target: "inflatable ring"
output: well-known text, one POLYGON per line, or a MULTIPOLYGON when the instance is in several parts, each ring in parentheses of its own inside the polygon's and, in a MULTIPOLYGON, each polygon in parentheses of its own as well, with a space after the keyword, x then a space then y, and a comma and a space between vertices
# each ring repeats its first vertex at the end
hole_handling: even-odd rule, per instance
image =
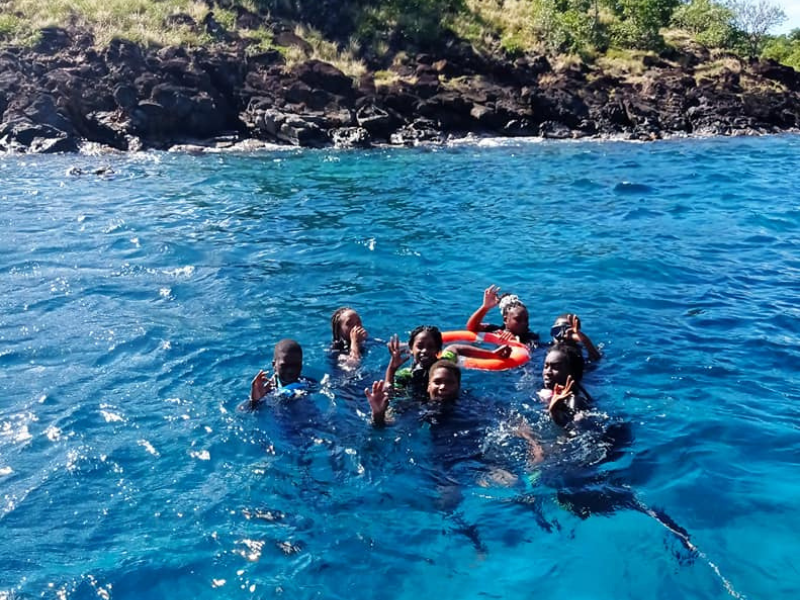
POLYGON ((485 358, 459 357, 458 364, 464 368, 495 371, 506 370, 519 367, 526 363, 530 358, 529 348, 525 344, 515 341, 506 341, 497 334, 490 332, 479 333, 468 331, 449 331, 442 333, 443 344, 449 344, 461 342, 472 344, 485 342, 499 346, 506 345, 511 347, 511 355, 507 358, 485 358))

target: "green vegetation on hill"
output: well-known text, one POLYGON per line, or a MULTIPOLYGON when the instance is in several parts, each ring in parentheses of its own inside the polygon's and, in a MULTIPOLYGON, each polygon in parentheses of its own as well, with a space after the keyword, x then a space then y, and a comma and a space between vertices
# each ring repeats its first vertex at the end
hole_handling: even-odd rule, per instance
POLYGON ((71 25, 90 30, 101 47, 117 36, 147 45, 174 45, 203 46, 235 38, 245 41, 251 54, 271 49, 281 51, 289 62, 314 57, 329 61, 356 77, 366 69, 365 62, 376 68, 400 51, 427 51, 456 38, 465 40, 484 53, 503 53, 510 57, 524 53, 577 54, 586 59, 627 51, 659 51, 669 47, 665 33, 683 32, 703 46, 751 56, 765 56, 800 69, 800 29, 787 36, 770 36, 767 31, 785 19, 782 9, 764 0, 451 0, 118 0, 0 0, 0 45, 32 45, 43 27, 71 25), (275 32, 288 27, 308 44, 282 46, 275 41, 275 32))

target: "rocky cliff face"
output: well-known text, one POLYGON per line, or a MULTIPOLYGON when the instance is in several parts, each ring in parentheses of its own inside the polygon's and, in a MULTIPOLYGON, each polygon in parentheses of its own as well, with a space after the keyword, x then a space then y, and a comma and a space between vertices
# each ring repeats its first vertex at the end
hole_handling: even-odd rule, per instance
POLYGON ((377 86, 372 73, 362 77, 359 85, 330 64, 313 60, 288 68, 277 51, 249 57, 237 42, 211 49, 166 48, 150 50, 119 40, 104 49, 96 49, 89 33, 52 28, 46 31, 37 48, 0 51, 0 151, 47 152, 76 151, 87 141, 122 150, 162 148, 204 140, 223 145, 247 138, 303 146, 368 147, 375 144, 410 144, 441 141, 450 135, 476 134, 562 138, 609 136, 647 140, 669 135, 744 134, 772 133, 800 128, 800 73, 769 61, 744 62, 734 56, 712 62, 704 52, 674 51, 661 57, 645 56, 635 75, 583 66, 554 68, 545 57, 526 57, 511 61, 477 55, 468 44, 445 45, 437 55, 418 54, 393 63, 390 84, 377 86))

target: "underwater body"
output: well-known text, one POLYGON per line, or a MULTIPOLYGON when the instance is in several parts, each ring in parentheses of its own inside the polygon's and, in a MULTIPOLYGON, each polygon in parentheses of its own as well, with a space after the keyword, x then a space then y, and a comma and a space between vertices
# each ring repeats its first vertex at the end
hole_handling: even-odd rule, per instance
POLYGON ((795 598, 800 582, 796 564, 800 455, 800 326, 800 190, 794 170, 800 159, 800 135, 775 137, 677 140, 649 143, 488 140, 442 147, 356 151, 282 149, 249 154, 167 154, 0 157, 0 364, 3 392, 0 421, 0 598, 276 598, 417 598, 436 593, 459 598, 795 598), (443 415, 403 402, 395 425, 372 428, 363 388, 382 376, 389 357, 384 342, 421 324, 462 330, 490 283, 520 296, 530 311, 531 328, 545 339, 555 316, 574 312, 604 356, 582 380, 594 399, 599 431, 569 437, 551 425, 537 399, 545 347, 520 369, 501 372, 463 371, 463 397, 443 415), (259 369, 271 369, 272 347, 287 336, 303 344, 304 373, 322 382, 318 393, 289 402, 270 402, 255 414, 237 411, 259 369), (330 353, 330 314, 344 304, 358 309, 372 340, 360 368, 342 370, 330 353), (518 414, 532 421, 546 460, 534 467, 511 430, 518 414), (626 432, 609 442, 608 428, 626 432))

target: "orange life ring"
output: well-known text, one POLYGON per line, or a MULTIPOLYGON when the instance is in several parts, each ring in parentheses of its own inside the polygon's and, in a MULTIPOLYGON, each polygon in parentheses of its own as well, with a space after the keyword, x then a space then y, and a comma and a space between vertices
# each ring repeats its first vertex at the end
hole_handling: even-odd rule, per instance
POLYGON ((488 343, 500 346, 507 345, 512 348, 509 358, 485 358, 459 357, 458 364, 466 368, 473 369, 499 371, 520 367, 530 359, 530 351, 526 345, 517 341, 506 341, 496 334, 491 332, 453 331, 442 332, 443 344, 465 342, 470 344, 481 343, 488 343))

